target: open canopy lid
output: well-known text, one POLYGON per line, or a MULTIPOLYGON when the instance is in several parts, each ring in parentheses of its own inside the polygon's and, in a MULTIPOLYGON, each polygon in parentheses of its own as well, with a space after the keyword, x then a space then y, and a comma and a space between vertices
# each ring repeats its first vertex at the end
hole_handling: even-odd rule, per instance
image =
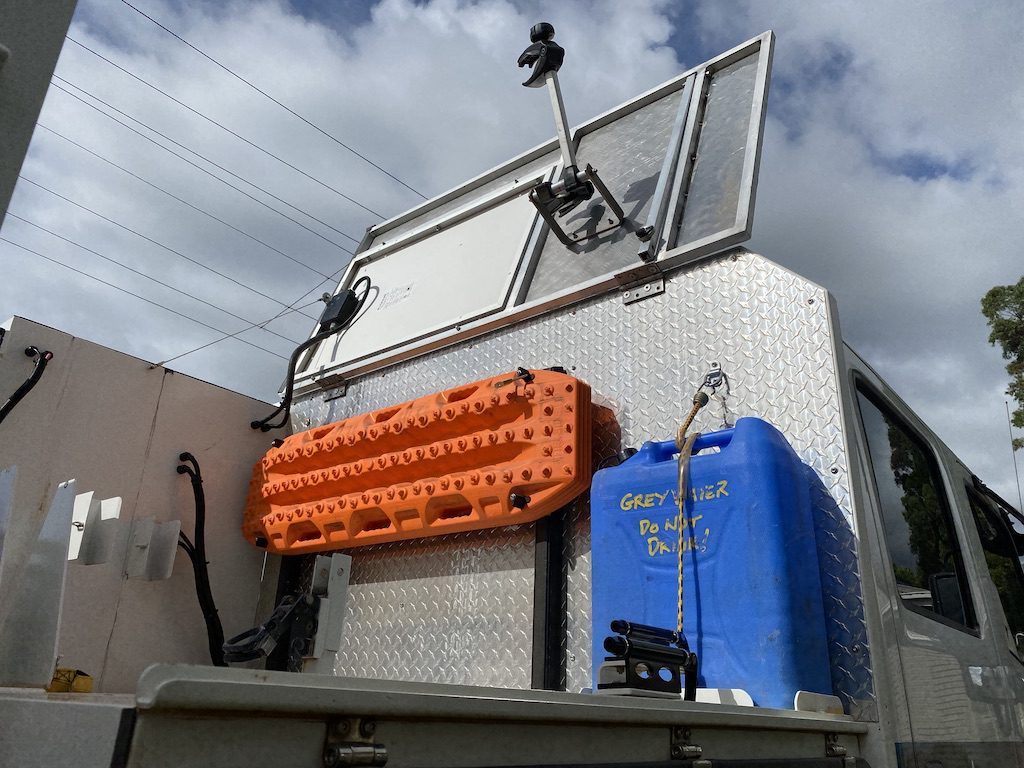
POLYGON ((317 345, 297 367, 295 383, 299 391, 336 386, 340 381, 601 293, 624 288, 624 301, 656 293, 664 273, 750 239, 774 36, 767 32, 572 130, 571 153, 580 167, 592 166, 624 213, 622 224, 595 235, 608 221, 609 207, 600 193, 560 218, 565 233, 579 232, 583 243, 571 249, 552 233, 529 196, 538 185, 556 183, 565 169, 565 153, 557 138, 369 230, 338 287, 343 291, 367 276, 372 286, 364 307, 347 330, 317 345))

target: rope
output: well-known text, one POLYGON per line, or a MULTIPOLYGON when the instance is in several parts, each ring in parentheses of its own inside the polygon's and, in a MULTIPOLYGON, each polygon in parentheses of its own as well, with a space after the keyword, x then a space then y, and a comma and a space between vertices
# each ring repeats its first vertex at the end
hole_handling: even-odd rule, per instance
POLYGON ((676 446, 681 449, 686 437, 686 433, 692 424, 699 410, 708 404, 710 398, 706 393, 699 389, 695 394, 693 400, 693 404, 686 418, 678 430, 676 438, 676 446))
POLYGON ((684 545, 685 539, 684 530, 686 526, 685 505, 689 465, 694 443, 700 434, 695 432, 686 437, 684 442, 680 447, 677 497, 679 509, 679 519, 677 524, 678 544, 678 592, 677 633, 680 639, 683 635, 684 577, 684 545))
POLYGON ((683 625, 684 611, 684 549, 686 520, 685 509, 689 466, 694 444, 701 433, 686 435, 699 410, 709 403, 709 396, 699 389, 694 395, 692 407, 677 433, 676 445, 679 450, 677 501, 679 509, 679 516, 677 524, 678 576, 677 634, 680 641, 684 635, 683 625))

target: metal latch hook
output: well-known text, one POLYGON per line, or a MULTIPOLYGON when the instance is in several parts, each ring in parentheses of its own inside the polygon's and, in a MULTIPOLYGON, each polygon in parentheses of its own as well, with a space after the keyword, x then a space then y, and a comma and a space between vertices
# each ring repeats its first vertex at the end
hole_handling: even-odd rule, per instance
POLYGON ((499 389, 522 380, 526 383, 530 383, 535 379, 535 375, 528 370, 522 367, 517 367, 516 373, 513 377, 501 381, 495 382, 494 387, 499 389))
POLYGON ((724 386, 726 395, 731 394, 728 377, 717 362, 712 362, 711 367, 699 388, 710 390, 710 394, 713 396, 717 393, 718 389, 724 386))

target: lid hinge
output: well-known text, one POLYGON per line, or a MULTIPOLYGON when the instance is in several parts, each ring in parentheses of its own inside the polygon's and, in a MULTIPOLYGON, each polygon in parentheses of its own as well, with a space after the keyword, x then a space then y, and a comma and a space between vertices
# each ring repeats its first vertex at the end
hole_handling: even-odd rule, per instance
POLYGON ((329 723, 323 753, 323 768, 338 768, 342 766, 385 766, 388 760, 388 753, 384 745, 372 742, 377 727, 373 719, 357 718, 338 719, 329 723))
POLYGON ((627 305, 635 303, 651 297, 663 294, 665 291, 665 285, 663 273, 658 272, 655 274, 646 276, 640 280, 621 287, 623 304, 627 305))

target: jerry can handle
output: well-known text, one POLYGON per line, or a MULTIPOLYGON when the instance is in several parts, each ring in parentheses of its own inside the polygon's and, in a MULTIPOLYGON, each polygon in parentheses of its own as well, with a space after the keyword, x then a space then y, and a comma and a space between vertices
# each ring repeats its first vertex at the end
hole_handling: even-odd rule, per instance
MULTIPOLYGON (((694 454, 704 449, 713 447, 724 448, 732 441, 735 427, 700 435, 694 444, 693 449, 694 454)), ((660 462, 672 460, 679 452, 675 440, 666 440, 668 441, 649 442, 642 447, 641 452, 647 452, 653 462, 660 462)))

